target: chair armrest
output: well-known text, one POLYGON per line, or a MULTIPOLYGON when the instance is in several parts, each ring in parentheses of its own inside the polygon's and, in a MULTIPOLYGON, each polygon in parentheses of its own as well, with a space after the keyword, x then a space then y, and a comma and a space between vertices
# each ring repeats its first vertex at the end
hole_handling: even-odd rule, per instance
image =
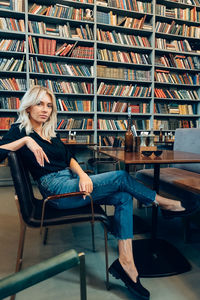
MULTIPOLYGON (((65 252, 61 254, 51 258, 18 272, 0 280, 0 300, 14 294, 29 287, 34 285, 55 275, 75 266, 80 263, 80 256, 85 256, 82 252, 79 256, 76 251, 72 249, 65 252)), ((84 280, 80 282, 84 283, 84 280)), ((85 288, 85 294, 86 292, 86 286, 85 288)))
POLYGON ((44 218, 45 210, 46 203, 50 200, 58 199, 63 198, 71 197, 84 196, 84 195, 89 197, 91 202, 91 207, 92 219, 92 223, 94 223, 94 208, 92 196, 88 193, 83 191, 84 192, 74 192, 61 194, 49 196, 48 197, 44 199, 42 208, 42 212, 40 228, 40 235, 42 232, 44 218))
POLYGON ((88 193, 86 192, 70 192, 72 193, 67 193, 55 195, 49 196, 44 200, 46 202, 50 200, 58 199, 61 198, 74 197, 84 195, 88 195, 88 193))

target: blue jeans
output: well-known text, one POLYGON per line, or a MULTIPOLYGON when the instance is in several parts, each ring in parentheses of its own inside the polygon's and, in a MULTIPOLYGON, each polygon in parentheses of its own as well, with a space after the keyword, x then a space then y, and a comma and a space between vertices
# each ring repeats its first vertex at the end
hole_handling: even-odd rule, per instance
MULTIPOLYGON (((114 220, 115 236, 119 239, 124 239, 133 238, 133 196, 139 201, 146 205, 151 204, 155 199, 156 193, 134 179, 125 171, 113 171, 90 176, 93 183, 93 191, 91 194, 95 204, 100 204, 113 205, 115 208, 114 220)), ((57 194, 67 193, 79 191, 79 178, 74 176, 70 169, 66 169, 55 173, 51 173, 42 177, 38 180, 38 184, 40 191, 44 197, 57 194)), ((82 196, 80 197, 76 197, 51 200, 51 205, 58 209, 68 209, 80 207, 90 204, 90 200, 88 196, 84 200, 82 196)))

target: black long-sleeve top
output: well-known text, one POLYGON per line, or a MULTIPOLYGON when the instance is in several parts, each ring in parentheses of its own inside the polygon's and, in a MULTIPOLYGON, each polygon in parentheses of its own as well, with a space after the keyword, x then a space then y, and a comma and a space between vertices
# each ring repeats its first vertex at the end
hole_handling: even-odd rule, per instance
MULTIPOLYGON (((26 165, 30 172, 34 180, 36 180, 43 176, 53 172, 57 172, 64 169, 69 166, 71 158, 75 158, 74 157, 67 146, 63 144, 59 137, 52 138, 50 143, 43 139, 34 131, 28 135, 34 139, 37 144, 41 147, 46 154, 50 162, 50 163, 44 161, 44 167, 41 167, 38 163, 32 151, 28 149, 26 145, 17 151, 19 152, 24 164, 26 165)), ((24 129, 20 130, 19 128, 19 124, 13 124, 7 134, 3 138, 0 142, 0 145, 2 145, 10 143, 26 136, 26 133, 24 129)), ((0 160, 5 159, 9 152, 8 150, 0 149, 0 160)))

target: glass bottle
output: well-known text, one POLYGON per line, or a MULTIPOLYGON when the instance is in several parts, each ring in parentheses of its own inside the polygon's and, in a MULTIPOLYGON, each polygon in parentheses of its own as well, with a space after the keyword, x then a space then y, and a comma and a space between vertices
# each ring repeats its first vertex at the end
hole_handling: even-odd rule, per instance
POLYGON ((128 126, 127 130, 125 134, 125 152, 133 152, 133 134, 131 128, 131 109, 129 106, 128 111, 128 126))
POLYGON ((153 129, 151 129, 151 131, 149 135, 149 147, 154 147, 154 140, 155 136, 153 132, 153 129))
POLYGON ((159 138, 159 142, 163 142, 163 137, 162 128, 160 128, 159 138))

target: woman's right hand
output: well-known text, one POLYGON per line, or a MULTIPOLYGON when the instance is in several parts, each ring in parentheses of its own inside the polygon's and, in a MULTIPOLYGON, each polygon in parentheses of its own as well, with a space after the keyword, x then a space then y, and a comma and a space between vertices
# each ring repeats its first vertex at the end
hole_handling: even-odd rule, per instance
POLYGON ((49 160, 47 156, 41 147, 30 137, 26 137, 25 143, 28 148, 32 151, 35 156, 36 159, 40 166, 44 167, 44 160, 49 163, 49 160))

